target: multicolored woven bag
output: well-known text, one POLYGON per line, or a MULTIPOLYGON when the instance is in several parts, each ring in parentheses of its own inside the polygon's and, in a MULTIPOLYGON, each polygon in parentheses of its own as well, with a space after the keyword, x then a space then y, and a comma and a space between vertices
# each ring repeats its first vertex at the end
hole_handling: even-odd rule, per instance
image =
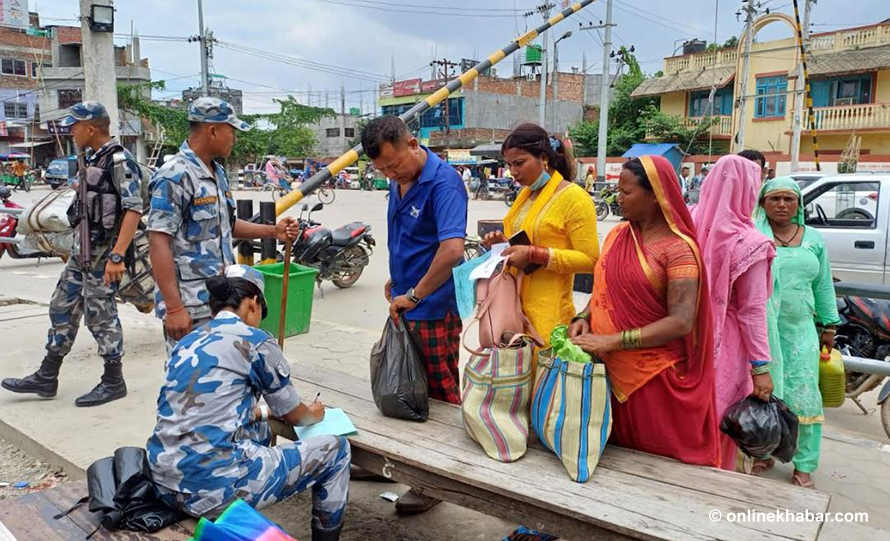
POLYGON ((531 425, 541 441, 560 458, 571 479, 577 482, 586 482, 597 465, 611 431, 610 388, 606 373, 605 365, 600 362, 574 362, 551 356, 551 349, 539 351, 536 382, 531 407, 531 425))
POLYGON ((464 425, 470 437, 482 446, 487 455, 502 462, 512 462, 523 456, 527 450, 529 430, 529 401, 531 396, 533 347, 529 339, 514 347, 492 349, 488 355, 472 357, 464 369, 462 410, 464 425))

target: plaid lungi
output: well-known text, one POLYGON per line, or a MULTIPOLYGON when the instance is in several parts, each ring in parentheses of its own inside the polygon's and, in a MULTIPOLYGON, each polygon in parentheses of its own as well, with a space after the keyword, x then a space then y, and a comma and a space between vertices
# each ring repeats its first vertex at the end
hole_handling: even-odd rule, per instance
POLYGON ((412 333, 425 363, 428 377, 428 390, 430 398, 461 405, 460 391, 459 364, 460 338, 462 330, 462 324, 460 319, 455 313, 448 313, 443 320, 421 321, 408 321, 408 328, 412 333))

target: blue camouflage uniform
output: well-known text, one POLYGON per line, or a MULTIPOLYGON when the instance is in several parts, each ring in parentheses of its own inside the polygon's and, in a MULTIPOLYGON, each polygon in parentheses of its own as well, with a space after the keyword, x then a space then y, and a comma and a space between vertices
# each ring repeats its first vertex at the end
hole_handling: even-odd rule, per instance
MULTIPOLYGON (((310 488, 313 492, 313 528, 333 531, 341 526, 348 493, 350 446, 344 437, 327 436, 269 446, 271 435, 268 423, 253 420, 253 412, 262 395, 274 417, 282 417, 300 405, 300 395, 290 380, 290 368, 280 348, 269 333, 247 325, 234 312, 222 310, 207 324, 194 330, 177 343, 167 364, 166 377, 158 401, 157 425, 147 444, 150 469, 164 499, 193 516, 215 517, 237 497, 257 508, 262 508, 310 488)), ((262 284, 262 276, 254 269, 236 264, 225 271, 228 277, 241 276, 262 284)))
MULTIPOLYGON (((69 353, 77 334, 82 317, 86 316, 86 325, 98 344, 98 353, 107 361, 118 361, 123 355, 123 336, 115 299, 117 284, 106 286, 104 282, 105 267, 110 252, 117 238, 117 229, 100 241, 91 243, 92 269, 88 274, 83 272, 79 254, 80 232, 78 227, 75 232, 73 249, 51 298, 49 312, 51 326, 48 332, 46 349, 49 355, 60 359, 69 353)), ((106 169, 109 160, 113 160, 112 181, 120 200, 119 212, 116 218, 118 229, 121 217, 127 210, 142 213, 141 174, 139 167, 131 153, 123 147, 117 138, 112 138, 97 151, 87 157, 86 165, 106 169)), ((75 122, 108 117, 107 109, 99 103, 89 101, 74 105, 62 125, 70 125, 75 122)), ((90 236, 98 238, 94 230, 90 236)))
MULTIPOLYGON (((217 162, 212 162, 212 170, 189 148, 187 140, 175 156, 166 162, 153 176, 150 183, 151 205, 148 220, 148 231, 170 234, 175 268, 182 304, 190 315, 194 328, 209 321, 211 314, 205 280, 209 277, 221 274, 226 267, 234 264, 233 231, 235 220, 235 205, 224 168, 217 162)), ((251 127, 236 118, 234 111, 228 103, 215 98, 200 98, 192 103, 189 109, 189 120, 199 122, 229 123, 239 130, 246 130, 251 127)), ((155 288, 156 316, 163 320, 166 314, 166 306, 159 287, 155 288)), ((176 342, 167 336, 167 350, 169 354, 176 342)))

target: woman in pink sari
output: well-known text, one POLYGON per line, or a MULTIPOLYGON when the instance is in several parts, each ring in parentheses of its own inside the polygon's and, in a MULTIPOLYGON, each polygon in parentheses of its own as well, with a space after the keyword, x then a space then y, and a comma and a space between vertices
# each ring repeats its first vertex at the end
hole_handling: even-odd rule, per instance
POLYGON ((627 220, 614 228, 605 240, 601 257, 595 269, 594 288, 588 310, 576 317, 570 329, 572 341, 587 351, 600 356, 606 365, 613 394, 613 427, 610 442, 620 446, 673 458, 687 463, 711 466, 720 465, 718 427, 714 398, 713 336, 706 274, 691 217, 684 202, 676 175, 670 162, 659 156, 644 156, 625 163, 620 176, 618 201, 627 220))
MULTIPOLYGON (((756 163, 736 155, 726 155, 717 162, 703 187, 699 202, 692 212, 707 274, 715 339, 714 348, 717 415, 720 420, 728 407, 752 393, 766 402, 774 389, 769 372, 770 350, 768 339, 767 306, 772 287, 771 263, 776 254, 774 244, 755 227, 752 216, 757 205, 761 179, 761 167, 756 163)), ((721 432, 721 467, 731 471, 736 469, 737 449, 732 439, 721 432)))

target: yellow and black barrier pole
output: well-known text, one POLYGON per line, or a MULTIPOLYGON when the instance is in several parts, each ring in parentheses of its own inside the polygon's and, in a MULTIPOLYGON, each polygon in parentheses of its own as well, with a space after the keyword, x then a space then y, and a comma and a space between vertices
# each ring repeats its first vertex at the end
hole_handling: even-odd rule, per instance
MULTIPOLYGON (((473 80, 479 75, 529 43, 543 32, 597 0, 582 0, 551 17, 540 26, 516 38, 506 47, 496 52, 440 89, 423 101, 418 103, 399 117, 408 123, 444 100, 452 93, 473 80)), ((322 186, 346 167, 358 160, 363 153, 362 145, 357 145, 308 179, 297 188, 277 201, 276 206, 276 216, 279 216, 301 200, 306 196, 322 186)))
POLYGON ((811 131, 814 159, 817 171, 821 171, 821 168, 815 119, 813 102, 809 75, 808 73, 807 60, 802 30, 801 20, 799 12, 798 0, 793 0, 796 25, 797 40, 804 76, 805 92, 808 120, 807 125, 809 130, 811 131))

